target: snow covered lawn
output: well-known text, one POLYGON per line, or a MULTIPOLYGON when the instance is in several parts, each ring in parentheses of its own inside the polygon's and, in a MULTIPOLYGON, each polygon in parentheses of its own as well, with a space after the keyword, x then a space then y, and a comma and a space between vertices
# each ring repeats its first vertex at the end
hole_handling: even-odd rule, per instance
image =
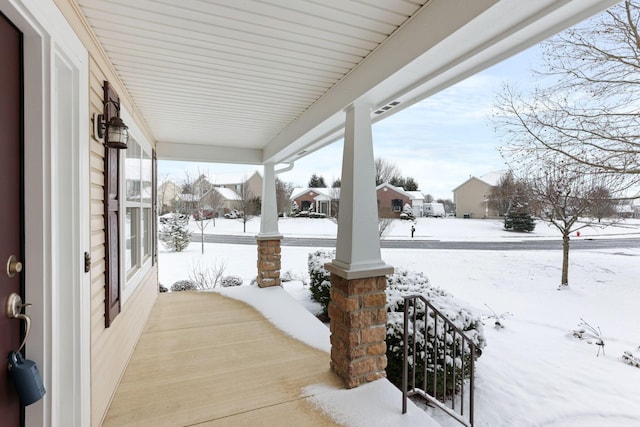
MULTIPOLYGON (((637 356, 640 343, 640 249, 619 249, 572 251, 570 255, 569 290, 555 290, 560 281, 561 255, 560 251, 461 251, 386 249, 381 253, 388 264, 426 273, 433 284, 439 285, 481 312, 491 314, 485 303, 498 313, 509 312, 514 315, 506 318, 503 329, 495 329, 490 318, 486 324, 487 346, 477 364, 476 383, 476 425, 489 427, 508 426, 640 426, 640 369, 622 363, 623 351, 633 351, 637 356), (581 319, 601 329, 605 345, 603 354, 596 356, 600 347, 574 338, 570 331, 577 329, 581 319)), ((160 247, 160 282, 169 286, 176 280, 188 278, 189 266, 195 263, 226 263, 226 273, 241 276, 247 284, 256 274, 256 246, 208 244, 200 261, 200 245, 192 244, 184 253, 170 253, 160 247)), ((534 233, 522 235, 502 231, 499 221, 448 219, 421 219, 417 225, 418 236, 443 240, 489 240, 515 238, 558 238, 557 234, 540 223, 534 233)), ((335 225, 329 220, 287 219, 280 222, 280 231, 287 235, 335 235, 335 225)), ((282 271, 301 279, 306 278, 307 254, 317 248, 282 247, 282 271)), ((616 228, 585 230, 582 236, 613 235, 640 237, 640 221, 628 221, 616 228)), ((318 306, 309 301, 309 289, 297 280, 284 284, 284 289, 311 311, 318 311, 318 306)), ((242 234, 242 223, 231 220, 217 220, 215 233, 242 234)), ((407 224, 398 221, 388 237, 395 238, 407 233, 407 224)), ((436 412, 430 412, 442 425, 459 425, 436 412)), ((255 234, 258 230, 248 227, 248 233, 255 234)), ((254 228, 257 221, 247 224, 254 228)), ((211 225, 206 232, 214 232, 211 225)), ((401 405, 399 400, 391 405, 401 405)))

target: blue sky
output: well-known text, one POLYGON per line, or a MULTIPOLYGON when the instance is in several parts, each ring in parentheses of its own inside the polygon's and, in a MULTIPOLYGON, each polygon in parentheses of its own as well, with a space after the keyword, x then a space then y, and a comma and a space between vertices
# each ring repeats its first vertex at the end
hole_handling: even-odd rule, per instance
MULTIPOLYGON (((373 126, 374 155, 392 161, 398 165, 404 176, 411 176, 418 182, 420 191, 438 198, 453 198, 452 190, 471 176, 480 176, 493 171, 506 168, 497 150, 500 142, 489 119, 495 101, 496 93, 506 81, 523 88, 531 84, 531 68, 540 63, 540 50, 534 47, 502 62, 380 122, 373 126)), ((337 142, 297 161, 293 170, 279 175, 283 181, 293 183, 297 186, 305 186, 313 173, 322 175, 329 186, 340 175, 342 152, 342 142, 337 142)), ((184 169, 191 170, 192 175, 199 170, 214 173, 261 170, 255 166, 190 163, 159 161, 159 179, 168 176, 179 182, 185 178, 184 169)))

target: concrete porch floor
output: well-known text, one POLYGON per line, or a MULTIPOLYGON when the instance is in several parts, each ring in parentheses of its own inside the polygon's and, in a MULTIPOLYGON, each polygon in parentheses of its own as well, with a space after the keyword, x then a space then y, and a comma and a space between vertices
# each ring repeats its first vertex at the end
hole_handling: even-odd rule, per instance
POLYGON ((334 388, 342 388, 342 382, 329 370, 329 355, 284 334, 248 304, 213 293, 189 292, 160 294, 104 420, 103 426, 332 426, 338 425, 315 408, 302 393, 303 387, 324 383, 334 388))

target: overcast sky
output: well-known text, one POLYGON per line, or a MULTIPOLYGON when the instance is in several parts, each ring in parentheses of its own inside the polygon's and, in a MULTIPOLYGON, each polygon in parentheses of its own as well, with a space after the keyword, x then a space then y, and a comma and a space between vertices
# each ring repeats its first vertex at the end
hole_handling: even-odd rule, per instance
MULTIPOLYGON (((524 89, 531 84, 531 67, 536 68, 540 60, 540 50, 534 47, 417 104, 379 122, 373 126, 374 156, 390 160, 398 165, 403 175, 413 177, 419 185, 419 190, 436 198, 453 198, 452 190, 472 176, 480 176, 493 171, 506 169, 497 149, 500 143, 489 120, 498 89, 507 81, 524 89)), ((304 188, 313 173, 322 175, 328 185, 341 175, 342 142, 337 142, 297 161, 293 170, 279 175, 280 179, 304 188)), ((198 171, 207 171, 212 174, 219 173, 257 170, 262 171, 262 167, 250 166, 159 161, 159 180, 168 176, 178 182, 184 179, 186 168, 193 174, 198 171)))

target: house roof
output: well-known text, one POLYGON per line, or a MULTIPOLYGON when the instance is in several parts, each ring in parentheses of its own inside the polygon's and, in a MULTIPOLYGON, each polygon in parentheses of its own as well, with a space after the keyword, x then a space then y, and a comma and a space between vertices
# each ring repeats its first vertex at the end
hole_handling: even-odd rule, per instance
POLYGON ((410 199, 413 199, 413 196, 402 188, 400 187, 394 186, 388 183, 382 183, 376 187, 376 191, 379 191, 380 189, 387 188, 400 194, 410 199))
POLYGON ((362 98, 372 107, 371 118, 374 123, 458 82, 611 5, 619 0, 542 0, 525 2, 504 0, 479 0, 461 3, 444 0, 246 0, 239 2, 186 0, 174 1, 77 0, 78 10, 113 65, 112 70, 128 93, 122 94, 124 105, 155 140, 158 159, 256 164, 292 161, 341 138, 344 130, 345 107, 362 98))
POLYGON ((495 186, 499 184, 503 176, 509 172, 505 170, 500 170, 502 171, 492 171, 478 178, 491 186, 495 186))
POLYGON ((424 202, 424 198, 425 198, 423 193, 419 191, 405 191, 406 193, 410 195, 412 200, 423 200, 424 202))
POLYGON ((234 201, 241 200, 241 196, 233 190, 228 188, 222 187, 214 187, 209 191, 215 191, 217 192, 226 200, 234 201))
POLYGON ((318 199, 318 196, 323 196, 319 199, 324 200, 329 200, 339 198, 340 188, 327 188, 305 187, 307 188, 299 187, 301 188, 296 188, 291 192, 290 200, 293 200, 311 191, 318 195, 313 198, 318 199))
POLYGON ((218 186, 240 184, 244 183, 250 179, 256 174, 260 175, 258 171, 252 170, 254 171, 248 171, 232 172, 220 174, 209 174, 208 179, 213 185, 218 186))
POLYGON ((493 171, 479 177, 471 176, 465 181, 461 184, 452 190, 454 192, 464 186, 471 181, 476 180, 481 181, 481 182, 490 186, 495 186, 499 184, 500 180, 508 171, 493 171))

